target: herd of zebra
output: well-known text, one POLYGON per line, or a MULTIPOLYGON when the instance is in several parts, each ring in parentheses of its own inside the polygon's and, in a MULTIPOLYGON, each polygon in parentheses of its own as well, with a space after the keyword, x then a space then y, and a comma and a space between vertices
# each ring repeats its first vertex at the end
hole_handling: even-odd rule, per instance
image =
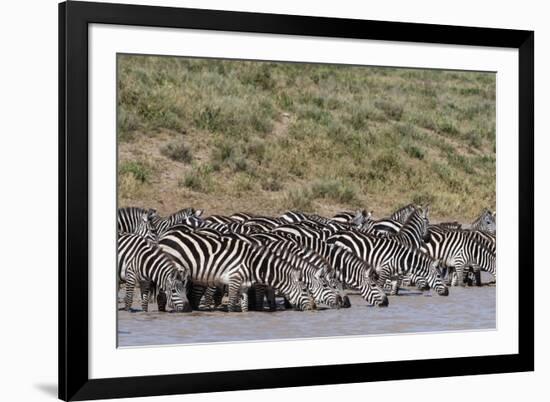
POLYGON ((238 213, 230 216, 214 215, 203 217, 203 211, 187 208, 166 217, 160 217, 155 210, 133 207, 119 208, 117 218, 118 242, 118 271, 119 285, 125 285, 124 309, 131 310, 135 286, 140 286, 142 310, 147 311, 150 298, 156 298, 159 311, 190 311, 198 309, 219 307, 226 293, 228 298, 227 311, 265 310, 266 304, 270 311, 277 309, 276 296, 283 296, 286 309, 309 310, 320 307, 337 308, 351 306, 346 290, 357 290, 369 305, 388 306, 388 295, 396 295, 402 285, 415 286, 421 290, 432 289, 441 296, 449 295, 448 286, 482 285, 480 271, 489 272, 496 279, 496 215, 486 209, 466 230, 457 222, 429 224, 429 208, 410 204, 397 210, 388 218, 374 220, 370 211, 341 212, 331 218, 294 211, 275 217, 238 213))

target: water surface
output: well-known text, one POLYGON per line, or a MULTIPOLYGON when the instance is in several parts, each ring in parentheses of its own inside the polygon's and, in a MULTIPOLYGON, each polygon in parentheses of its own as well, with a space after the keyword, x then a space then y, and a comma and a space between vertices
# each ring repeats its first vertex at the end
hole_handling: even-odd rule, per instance
MULTIPOLYGON (((119 311, 118 318, 118 336, 119 346, 137 346, 257 340, 387 334, 484 329, 496 329, 496 289, 493 285, 481 287, 452 287, 448 297, 439 296, 434 292, 421 292, 411 288, 404 289, 399 295, 389 297, 389 306, 385 308, 369 307, 358 294, 350 293, 352 307, 347 309, 309 311, 303 312, 287 310, 268 312, 229 313, 221 311, 195 311, 191 313, 158 313, 156 304, 151 304, 148 313, 119 311)), ((135 307, 140 306, 136 299, 135 307)))

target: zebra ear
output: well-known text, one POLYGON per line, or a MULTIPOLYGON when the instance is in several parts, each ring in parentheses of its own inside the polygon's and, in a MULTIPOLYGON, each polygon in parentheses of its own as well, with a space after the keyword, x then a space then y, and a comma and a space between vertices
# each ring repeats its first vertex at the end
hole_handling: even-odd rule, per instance
POLYGON ((197 217, 203 216, 202 215, 204 211, 205 210, 199 209, 197 210, 195 210, 194 216, 197 217))

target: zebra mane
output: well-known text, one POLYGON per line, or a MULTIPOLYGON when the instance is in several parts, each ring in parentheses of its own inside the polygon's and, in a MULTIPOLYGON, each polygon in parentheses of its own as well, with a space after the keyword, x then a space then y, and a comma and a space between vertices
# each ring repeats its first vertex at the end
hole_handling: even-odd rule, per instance
POLYGON ((395 211, 390 215, 390 219, 392 219, 401 222, 399 223, 404 223, 413 211, 417 209, 417 207, 413 204, 411 203, 407 205, 402 207, 395 211))

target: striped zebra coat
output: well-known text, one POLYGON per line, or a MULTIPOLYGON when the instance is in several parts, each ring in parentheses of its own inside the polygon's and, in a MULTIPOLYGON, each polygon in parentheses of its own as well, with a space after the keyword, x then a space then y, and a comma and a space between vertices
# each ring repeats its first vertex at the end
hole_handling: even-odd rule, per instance
POLYGON ((153 216, 157 213, 152 209, 146 209, 135 207, 125 207, 117 209, 117 233, 123 233, 136 234, 145 238, 151 241, 155 241, 157 239, 152 221, 153 216))
MULTIPOLYGON (((377 282, 378 276, 376 272, 369 264, 362 260, 352 253, 345 249, 336 245, 328 244, 324 241, 307 237, 291 237, 290 239, 303 246, 311 249, 323 257, 330 263, 336 274, 337 279, 344 285, 351 288, 359 290, 361 295, 369 304, 383 307, 388 305, 388 299, 384 291, 378 286, 377 282)), ((344 297, 344 306, 349 307, 351 303, 344 297)))
MULTIPOLYGON (((279 239, 274 241, 268 241, 263 243, 263 247, 273 253, 291 263, 294 268, 301 271, 301 280, 307 287, 309 292, 318 305, 324 305, 330 308, 338 308, 342 306, 344 294, 342 284, 336 277, 334 271, 326 259, 321 256, 311 249, 303 247, 287 239, 279 239)), ((263 287, 256 287, 257 305, 261 306, 263 303, 263 287)), ((248 240, 253 244, 257 244, 258 239, 253 237, 248 240)))
POLYGON ((306 288, 300 280, 302 275, 287 261, 266 249, 261 247, 255 247, 248 243, 239 239, 223 236, 219 239, 191 232, 178 230, 170 230, 161 238, 159 243, 163 250, 170 255, 183 266, 189 269, 193 283, 205 287, 210 287, 228 285, 229 311, 236 311, 240 298, 242 311, 248 310, 247 290, 253 284, 258 282, 279 289, 297 309, 310 309, 314 307, 306 288))
POLYGON ((361 233, 351 231, 335 234, 326 241, 330 244, 335 244, 348 250, 375 268, 379 275, 378 284, 382 287, 391 277, 402 276, 408 274, 412 274, 426 279, 428 286, 434 289, 440 295, 447 296, 449 291, 441 279, 438 269, 438 262, 427 255, 418 250, 406 247, 396 241, 391 239, 365 235, 361 233))
POLYGON ((150 219, 157 236, 160 237, 170 229, 178 225, 186 225, 192 228, 199 226, 202 222, 201 216, 203 212, 202 210, 196 210, 192 208, 185 208, 174 213, 164 218, 155 213, 151 217, 150 219))
POLYGON ((480 241, 475 232, 463 231, 430 232, 430 237, 426 242, 426 247, 425 251, 433 258, 438 260, 450 269, 456 271, 458 284, 463 285, 466 278, 464 274, 471 268, 476 278, 477 285, 481 285, 480 276, 480 271, 486 271, 492 274, 496 278, 496 255, 480 241))
POLYGON ((191 310, 186 293, 189 274, 185 269, 181 269, 155 245, 136 234, 120 234, 118 238, 118 276, 120 281, 126 285, 125 309, 130 311, 132 304, 134 291, 136 284, 140 284, 141 291, 142 311, 148 311, 148 306, 150 293, 159 294, 159 311, 164 311, 166 303, 177 311, 182 311, 186 312, 191 310))
POLYGON ((490 211, 486 209, 484 209, 478 218, 477 218, 471 223, 470 230, 476 230, 486 232, 495 236, 496 232, 496 218, 494 214, 490 211))

